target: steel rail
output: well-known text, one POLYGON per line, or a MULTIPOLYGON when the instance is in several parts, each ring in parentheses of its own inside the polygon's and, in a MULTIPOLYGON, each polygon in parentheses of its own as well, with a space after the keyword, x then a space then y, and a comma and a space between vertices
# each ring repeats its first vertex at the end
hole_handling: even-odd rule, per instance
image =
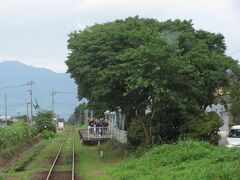
POLYGON ((73 150, 72 163, 72 180, 74 180, 75 176, 75 127, 73 130, 73 150))
POLYGON ((47 178, 46 176, 46 180, 50 180, 49 179, 52 173, 54 167, 58 159, 62 149, 63 145, 64 145, 69 133, 69 130, 68 132, 64 138, 64 140, 59 149, 55 159, 50 169, 47 178))

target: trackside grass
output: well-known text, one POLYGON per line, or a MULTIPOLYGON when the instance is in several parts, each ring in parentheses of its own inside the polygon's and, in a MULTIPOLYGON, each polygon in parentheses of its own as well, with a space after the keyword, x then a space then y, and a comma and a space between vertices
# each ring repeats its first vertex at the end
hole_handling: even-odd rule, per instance
POLYGON ((75 174, 76 172, 76 177, 81 179, 88 180, 111 180, 113 179, 110 172, 109 173, 109 168, 113 167, 114 166, 121 161, 126 158, 126 157, 122 150, 119 146, 115 141, 109 140, 108 142, 102 143, 100 147, 97 146, 99 145, 91 145, 93 146, 85 145, 80 143, 79 134, 75 133, 76 137, 75 146, 75 151, 76 163, 75 165, 76 169, 75 174), (101 149, 104 153, 104 157, 102 158, 100 157, 100 153, 101 149))
POLYGON ((146 180, 157 179, 165 179, 163 180, 173 179, 183 180, 190 179, 194 180, 213 179, 219 180, 220 179, 239 179, 240 175, 240 148, 231 148, 214 146, 204 142, 186 141, 180 141, 179 143, 171 145, 162 145, 153 149, 146 153, 140 158, 132 158, 122 162, 109 170, 114 180, 115 179, 129 180, 138 179, 146 180))
POLYGON ((51 165, 52 162, 55 156, 60 145, 65 134, 66 133, 62 132, 57 134, 55 138, 46 140, 43 140, 38 144, 29 150, 27 154, 23 155, 19 161, 13 166, 11 167, 9 171, 4 173, 0 174, 0 180, 3 179, 9 179, 24 180, 37 179, 35 175, 42 172, 46 172, 50 169, 51 165))

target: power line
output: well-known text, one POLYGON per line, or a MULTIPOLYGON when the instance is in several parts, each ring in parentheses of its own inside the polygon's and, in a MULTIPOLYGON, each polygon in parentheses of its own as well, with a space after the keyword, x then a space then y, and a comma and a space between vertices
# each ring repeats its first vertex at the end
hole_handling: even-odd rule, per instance
MULTIPOLYGON (((52 104, 52 111, 54 116, 55 112, 55 95, 58 94, 72 94, 76 95, 78 94, 74 92, 64 91, 53 91, 51 92, 52 104)), ((68 105, 70 105, 69 103, 68 105)), ((72 103, 71 105, 73 105, 72 103)))
POLYGON ((25 84, 18 85, 14 85, 10 86, 2 87, 0 89, 8 89, 18 87, 26 86, 34 84, 34 83, 35 82, 31 81, 25 84))
MULTIPOLYGON (((30 115, 29 122, 31 125, 32 121, 33 113, 33 109, 32 94, 33 94, 32 89, 32 85, 36 83, 32 82, 34 81, 30 81, 24 84, 14 85, 2 87, 1 86, 0 90, 7 89, 15 88, 17 87, 30 86, 30 91, 29 89, 30 97, 30 102, 31 106, 30 109, 31 113, 30 115)), ((5 105, 4 103, 5 107, 4 105, 5 109, 5 117, 7 117, 7 107, 10 106, 19 106, 19 104, 15 105, 8 105, 7 102, 7 95, 4 96, 5 100, 5 105)))
MULTIPOLYGON (((27 104, 25 103, 20 103, 18 104, 9 104, 6 106, 10 107, 24 106, 27 104)), ((0 107, 6 107, 3 105, 1 105, 0 107)))
POLYGON ((66 105, 70 105, 77 106, 77 104, 69 103, 57 102, 55 102, 55 104, 66 105))
POLYGON ((64 91, 66 92, 57 91, 53 91, 54 93, 63 94, 75 94, 76 95, 78 93, 74 92, 68 92, 64 91))
POLYGON ((235 54, 239 52, 240 52, 240 49, 239 49, 235 51, 234 50, 231 54, 230 52, 230 56, 235 54))
MULTIPOLYGON (((11 95, 23 95, 21 94, 25 93, 25 91, 19 91, 15 92, 10 92, 9 94, 9 92, 6 94, 11 95)), ((4 94, 0 94, 0 97, 4 97, 4 94)), ((4 92, 5 92, 5 91, 4 90, 4 92)))

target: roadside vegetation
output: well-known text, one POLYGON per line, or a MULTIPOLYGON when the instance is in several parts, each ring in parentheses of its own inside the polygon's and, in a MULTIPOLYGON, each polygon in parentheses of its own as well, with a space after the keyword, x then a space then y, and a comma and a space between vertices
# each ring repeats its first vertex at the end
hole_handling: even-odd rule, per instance
MULTIPOLYGON (((123 150, 118 142, 112 140, 108 142, 101 144, 101 146, 95 145, 90 146, 86 145, 80 143, 79 135, 76 129, 75 138, 75 154, 76 162, 75 167, 76 179, 81 179, 82 178, 86 180, 98 179, 103 180, 111 180, 112 178, 111 174, 109 169, 125 159, 126 157, 123 150), (104 153, 104 155, 101 159, 100 154, 101 149, 104 153)), ((25 154, 21 158, 15 165, 10 168, 8 172, 0 174, 0 179, 20 179, 24 180, 35 179, 45 179, 47 174, 56 155, 59 147, 61 145, 62 141, 66 134, 67 128, 65 130, 57 133, 55 138, 51 139, 47 139, 43 140, 31 149, 25 154)), ((65 171, 69 171, 69 159, 71 156, 72 151, 71 146, 71 140, 72 136, 70 135, 66 142, 67 145, 63 151, 62 157, 65 157, 57 168, 58 170, 65 171)))
POLYGON ((52 139, 45 139, 41 141, 33 147, 27 151, 27 153, 22 154, 20 159, 17 162, 17 163, 12 166, 11 167, 7 172, 0 174, 0 179, 19 179, 23 180, 36 179, 41 179, 42 175, 45 177, 47 172, 48 172, 55 157, 57 153, 58 149, 61 144, 64 137, 66 131, 62 131, 62 132, 57 133, 56 137, 52 139))
MULTIPOLYGON (((15 123, 9 126, 0 127, 0 166, 1 170, 5 171, 17 161, 22 159, 20 157, 27 153, 31 153, 31 149, 35 149, 36 145, 38 147, 38 151, 33 154, 29 160, 24 163, 27 164, 33 160, 41 150, 41 146, 39 145, 43 138, 48 139, 55 137, 55 133, 56 129, 52 118, 53 117, 51 112, 39 112, 35 118, 35 122, 34 126, 29 125, 28 123, 23 120, 19 120, 15 123)), ((18 169, 25 168, 24 165, 18 169)))
POLYGON ((39 112, 35 118, 35 126, 33 127, 23 120, 18 120, 18 122, 14 123, 11 125, 6 127, 0 126, 0 152, 5 149, 7 148, 11 148, 13 146, 17 146, 17 145, 25 142, 40 133, 42 133, 43 137, 47 139, 49 138, 53 138, 56 131, 56 129, 52 119, 53 119, 53 117, 52 113, 47 111, 48 112, 39 112))
POLYGON ((25 142, 30 139, 34 136, 37 135, 37 131, 33 128, 26 122, 19 121, 9 126, 5 127, 0 127, 0 151, 4 150, 4 149, 12 147, 20 144, 25 142))
POLYGON ((45 139, 54 138, 56 131, 56 127, 53 120, 53 113, 50 111, 41 111, 40 113, 39 111, 34 119, 35 121, 35 127, 40 134, 41 132, 41 134, 45 139))
POLYGON ((220 147, 214 146, 206 142, 186 141, 181 141, 176 144, 167 145, 167 144, 156 147, 149 151, 145 153, 142 157, 138 158, 131 158, 110 169, 111 174, 113 179, 131 180, 136 179, 143 179, 141 180, 150 179, 162 179, 166 180, 175 179, 192 179, 196 180, 209 179, 239 179, 240 175, 239 169, 240 167, 239 161, 240 153, 240 148, 232 148, 220 147))

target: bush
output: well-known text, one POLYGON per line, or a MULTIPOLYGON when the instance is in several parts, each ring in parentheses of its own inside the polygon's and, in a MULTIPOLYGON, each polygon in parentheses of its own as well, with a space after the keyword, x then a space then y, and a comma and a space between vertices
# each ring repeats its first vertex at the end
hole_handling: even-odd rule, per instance
POLYGON ((44 139, 50 139, 55 137, 55 133, 53 131, 43 130, 42 135, 44 139))
POLYGON ((140 122, 136 120, 134 120, 130 123, 130 127, 128 128, 127 139, 128 137, 128 142, 133 146, 137 146, 141 145, 145 137, 144 138, 144 134, 142 126, 140 122))
POLYGON ((35 125, 38 130, 40 133, 44 131, 45 130, 56 132, 56 128, 53 121, 53 113, 49 111, 46 111, 42 112, 38 112, 37 116, 35 118, 35 125))
POLYGON ((196 139, 205 141, 209 142, 213 144, 218 144, 219 137, 218 133, 219 129, 223 124, 223 122, 220 118, 217 113, 213 112, 208 112, 210 113, 203 113, 198 116, 191 121, 186 123, 183 127, 182 125, 182 130, 185 137, 192 139, 196 139))

